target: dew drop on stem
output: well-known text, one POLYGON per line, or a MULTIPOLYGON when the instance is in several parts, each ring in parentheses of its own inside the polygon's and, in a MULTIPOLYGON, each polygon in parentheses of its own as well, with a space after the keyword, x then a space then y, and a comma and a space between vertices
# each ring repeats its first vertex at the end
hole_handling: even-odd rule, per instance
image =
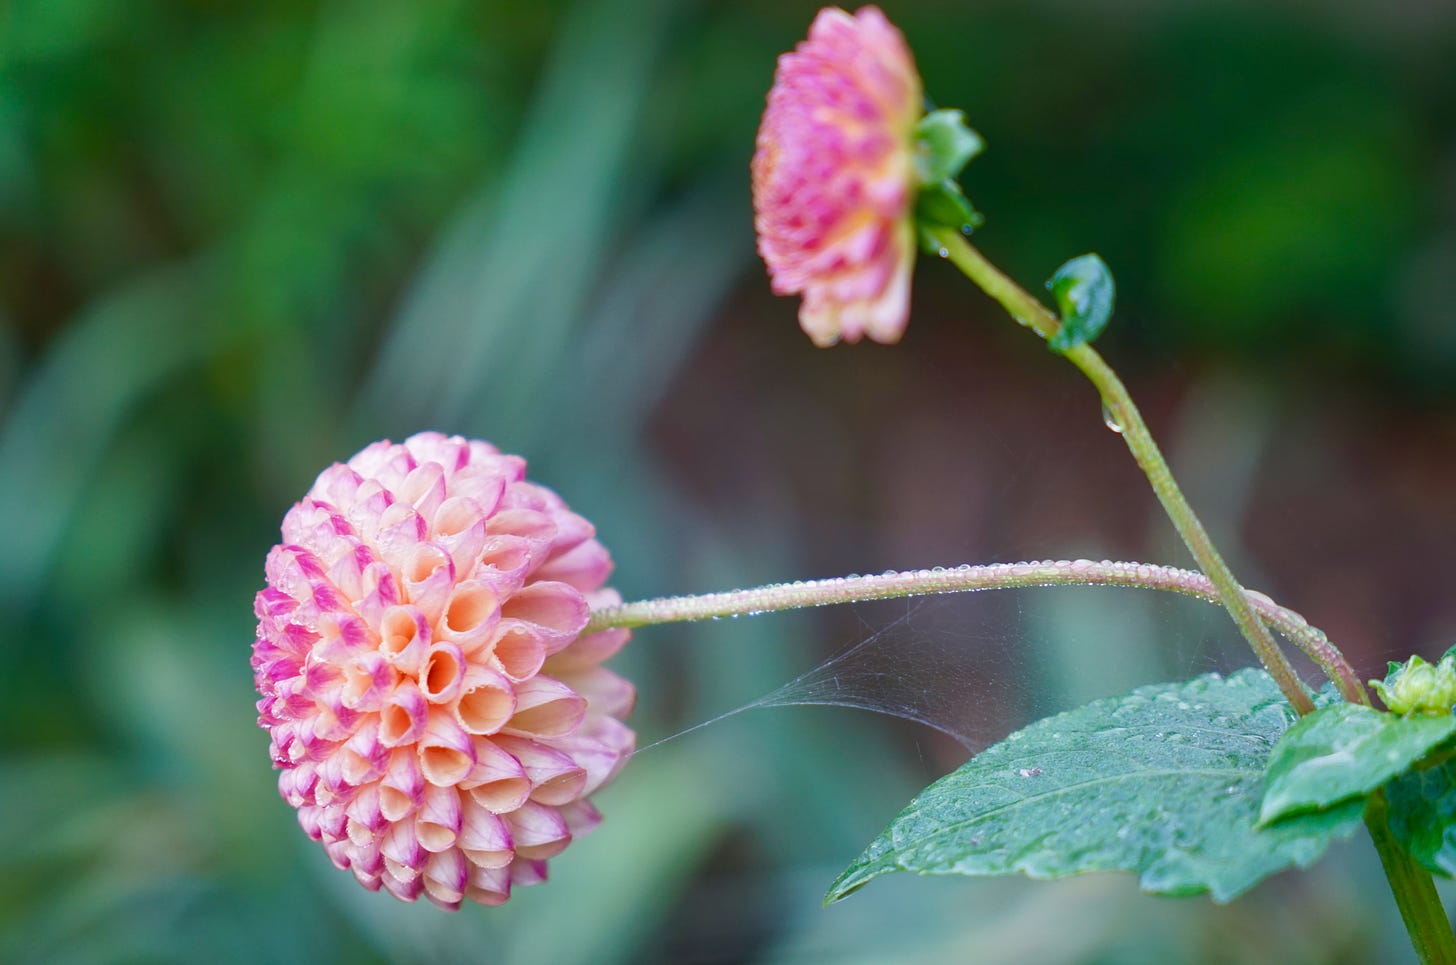
POLYGON ((1102 416, 1104 423, 1108 429, 1115 433, 1121 434, 1123 431, 1123 426, 1114 409, 1108 404, 1105 401, 1102 406, 1102 416))

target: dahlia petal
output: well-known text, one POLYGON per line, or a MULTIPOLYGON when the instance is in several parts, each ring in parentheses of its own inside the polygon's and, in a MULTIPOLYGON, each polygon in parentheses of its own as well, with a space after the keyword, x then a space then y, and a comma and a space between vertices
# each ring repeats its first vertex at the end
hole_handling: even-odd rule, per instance
POLYGON ((383 774, 391 756, 391 750, 380 741, 378 717, 370 717, 350 738, 336 754, 343 762, 345 780, 351 785, 356 786, 376 779, 383 774))
POLYGON ((600 666, 593 667, 563 675, 562 680, 566 686, 583 698, 592 713, 620 717, 627 715, 635 704, 635 688, 625 679, 600 666))
POLYGON ((532 564, 532 546, 530 541, 523 537, 511 535, 489 535, 483 546, 471 575, 495 589, 499 593, 510 593, 520 588, 532 564))
MULTIPOLYGON (((384 888, 401 901, 412 902, 416 900, 424 890, 424 885, 417 871, 406 879, 400 879, 387 870, 381 877, 381 882, 384 888)), ((386 858, 386 869, 390 867, 386 858)))
POLYGON ((340 547, 343 551, 329 564, 328 579, 343 595, 346 600, 352 602, 361 600, 364 596, 362 577, 364 568, 372 562, 372 555, 364 548, 363 559, 354 547, 346 545, 341 539, 340 547))
POLYGON ((355 612, 375 627, 380 626, 383 615, 390 608, 400 604, 404 599, 397 580, 388 564, 380 560, 366 567, 361 578, 363 596, 354 605, 355 612))
POLYGON ((370 891, 375 892, 381 889, 382 885, 382 876, 379 874, 369 874, 357 866, 352 866, 351 870, 360 884, 370 891))
POLYGON ((433 541, 444 547, 451 556, 457 573, 467 576, 484 548, 486 537, 486 514, 476 500, 462 496, 452 496, 441 504, 431 518, 431 532, 433 541))
POLYGON ((503 735, 495 738, 495 743, 519 760, 532 786, 530 800, 547 805, 562 805, 579 797, 586 786, 588 774, 572 757, 558 749, 528 739, 503 735))
POLYGON ((324 843, 325 851, 334 865, 341 870, 347 870, 351 867, 351 863, 348 851, 349 843, 346 839, 345 841, 328 841, 324 843))
POLYGON ((383 654, 376 651, 362 654, 353 658, 343 665, 344 682, 341 691, 341 700, 344 706, 352 710, 363 712, 374 712, 381 709, 397 684, 397 673, 383 654))
POLYGON ((379 652, 399 671, 406 674, 417 675, 423 670, 432 639, 432 634, 429 621, 417 607, 410 605, 397 605, 389 608, 381 615, 379 652))
POLYGON ((514 683, 522 683, 536 676, 543 666, 547 656, 547 646, 539 629, 532 625, 514 621, 497 628, 494 638, 485 651, 491 666, 514 683))
POLYGON ((323 836, 321 821, 322 808, 312 805, 306 805, 297 808, 297 817, 300 825, 306 834, 315 841, 321 840, 323 836))
POLYGON ((426 785, 420 767, 417 755, 412 748, 395 748, 379 782, 381 812, 388 821, 396 822, 401 820, 423 804, 426 785))
POLYGON ((432 519, 446 497, 445 468, 437 462, 427 461, 421 463, 406 476, 396 493, 401 500, 409 504, 425 520, 432 519))
POLYGON ((513 620, 528 625, 539 633, 548 655, 563 648, 579 635, 588 622, 590 615, 585 598, 580 591, 567 583, 543 581, 537 581, 515 593, 502 603, 499 610, 502 620, 513 620))
POLYGON ((602 822, 602 816, 599 810, 587 800, 580 799, 569 803, 561 805, 558 809, 561 815, 574 837, 579 837, 595 829, 602 822))
POLYGON ((463 898, 468 882, 468 863, 459 850, 452 849, 431 855, 426 864, 423 875, 425 890, 429 900, 449 910, 456 910, 463 898))
POLYGON ((569 735, 549 740, 549 745, 567 754, 586 771, 587 779, 582 793, 589 796, 612 779, 631 755, 635 746, 635 736, 631 730, 614 718, 589 715, 580 728, 569 735))
POLYGON ((557 808, 531 801, 527 801, 504 817, 510 829, 518 858, 533 860, 545 860, 564 850, 571 840, 571 832, 557 808))
POLYGON ((564 649, 548 658, 542 669, 554 677, 596 666, 616 653, 630 638, 630 629, 615 627, 578 637, 564 649))
POLYGON ((425 734, 418 744, 422 774, 429 784, 446 787, 458 784, 469 775, 476 762, 473 738, 449 715, 440 711, 430 712, 425 734))
POLYGON ((482 521, 496 511, 507 487, 515 475, 510 468, 493 461, 492 465, 481 465, 473 462, 453 474, 450 480, 451 491, 458 496, 470 499, 479 507, 482 521))
POLYGON ((477 867, 492 869, 506 868, 514 858, 514 847, 509 828, 504 820, 497 814, 480 805, 473 797, 467 796, 462 799, 462 824, 457 843, 468 860, 477 867))
POLYGON ((522 857, 515 860, 510 867, 512 885, 517 886, 529 886, 544 883, 548 876, 547 861, 522 857))
POLYGON ((407 678, 400 682, 386 701, 380 713, 380 723, 379 740, 385 747, 396 747, 412 744, 418 741, 425 735, 429 720, 429 704, 412 679, 407 678))
MULTIPOLYGON (((531 551, 531 568, 538 566, 546 557, 557 534, 555 523, 548 514, 533 509, 511 508, 498 511, 487 523, 487 533, 494 536, 506 535, 521 537, 531 551)), ((511 496, 511 490, 507 490, 507 497, 511 496)))
POLYGON ((432 461, 439 464, 448 473, 453 474, 469 463, 471 452, 471 443, 459 435, 447 436, 441 433, 427 431, 412 435, 404 440, 403 445, 417 461, 422 463, 432 461))
POLYGON ((376 837, 365 843, 349 845, 347 852, 351 868, 368 888, 368 880, 374 881, 374 887, 370 890, 377 890, 379 878, 384 870, 384 862, 379 845, 379 839, 376 837))
POLYGON ((426 617, 433 624, 438 620, 454 588, 455 576, 453 560, 445 549, 434 543, 418 543, 412 549, 402 571, 404 588, 409 599, 426 617))
POLYGON ((516 708, 515 690, 510 680, 496 670, 476 664, 468 667, 454 711, 457 720, 468 733, 480 736, 494 734, 514 715, 516 708))
POLYGON ((569 733, 580 724, 586 712, 587 701, 570 687, 555 679, 539 675, 517 685, 517 710, 504 730, 512 734, 529 737, 557 737, 569 733))
POLYGON ((466 653, 472 653, 486 645, 495 633, 502 619, 503 610, 500 597, 486 582, 473 580, 453 586, 439 623, 440 635, 445 639, 453 641, 466 653))
POLYGON ((385 861, 387 873, 405 882, 418 874, 429 854, 421 845, 416 835, 413 824, 408 822, 395 822, 383 836, 380 843, 380 850, 385 861))
POLYGON ((495 813, 509 812, 526 800, 530 792, 530 783, 520 762, 513 756, 494 743, 493 739, 480 737, 474 739, 476 763, 470 774, 460 783, 460 787, 468 790, 474 801, 484 808, 495 813))
POLYGON ((454 846, 462 826, 461 796, 455 787, 439 787, 431 786, 426 788, 423 806, 415 816, 415 831, 421 847, 430 852, 440 852, 454 846))
POLYGON ((510 897, 512 877, 509 867, 486 867, 475 865, 469 870, 468 885, 465 897, 480 904, 490 906, 502 904, 510 897))
POLYGON ((429 702, 435 704, 447 704, 455 702, 461 694, 466 670, 466 659, 459 645, 452 641, 446 640, 435 643, 429 651, 420 679, 421 691, 429 702))
POLYGON ((534 575, 538 579, 564 582, 584 592, 596 589, 605 581, 613 568, 607 549, 594 539, 587 539, 565 551, 555 554, 538 568, 534 575))
POLYGON ((351 507, 355 501, 357 493, 363 482, 363 477, 349 466, 341 464, 336 464, 321 472, 310 491, 316 498, 343 509, 351 507))

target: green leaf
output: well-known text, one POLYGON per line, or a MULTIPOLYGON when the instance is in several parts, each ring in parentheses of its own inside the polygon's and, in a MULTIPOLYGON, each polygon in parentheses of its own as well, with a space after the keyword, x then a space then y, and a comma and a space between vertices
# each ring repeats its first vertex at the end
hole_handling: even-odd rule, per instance
POLYGON ((1275 748, 1269 762, 1266 787, 1258 821, 1263 825, 1303 811, 1325 808, 1356 797, 1363 797, 1403 772, 1456 733, 1456 717, 1413 716, 1405 718, 1356 704, 1338 703, 1314 711, 1294 724, 1275 748))
POLYGON ((1388 825, 1400 844, 1429 871, 1447 876, 1456 876, 1456 760, 1448 759, 1435 766, 1408 771, 1387 785, 1388 825))
POLYGON ((1062 325, 1061 330, 1049 340, 1049 347, 1062 354, 1078 345, 1094 341, 1106 327, 1114 308, 1115 286, 1109 269, 1097 254, 1087 254, 1070 260, 1061 266, 1046 284, 1059 307, 1062 325))
POLYGON ((1189 682, 1150 686, 1034 723, 985 751, 922 792, 832 885, 826 900, 838 900, 878 876, 902 869, 924 874, 999 875, 1020 872, 1041 879, 1104 870, 1136 870, 1146 891, 1174 894, 1210 892, 1216 901, 1229 901, 1265 877, 1292 865, 1307 866, 1319 857, 1332 840, 1349 835, 1360 822, 1363 800, 1258 830, 1255 825, 1268 755, 1295 716, 1270 678, 1261 671, 1245 670, 1227 678, 1208 674, 1189 682))
POLYGON ((918 124, 916 130, 917 145, 916 174, 923 185, 938 185, 957 177, 968 162, 984 150, 984 141, 978 133, 966 125, 963 112, 956 110, 938 110, 928 113, 918 124))

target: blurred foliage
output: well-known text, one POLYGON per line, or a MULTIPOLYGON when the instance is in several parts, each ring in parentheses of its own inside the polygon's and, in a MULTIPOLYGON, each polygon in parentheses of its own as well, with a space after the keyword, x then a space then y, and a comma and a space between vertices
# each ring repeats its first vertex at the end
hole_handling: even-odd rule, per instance
MULTIPOLYGON (((677 473, 660 424, 687 412, 697 453, 720 451, 741 433, 779 440, 783 464, 854 435, 814 411, 852 412, 885 383, 862 366, 812 383, 813 404, 735 429, 746 395, 773 397, 766 379, 691 411, 683 391, 725 362, 715 332, 795 346, 790 303, 765 301, 753 254, 745 168, 776 55, 803 36, 813 4, 658 0, 206 3, 199 0, 13 0, 0 6, 0 506, 8 551, 0 556, 0 854, 0 959, 13 962, 491 960, 518 962, 920 960, 1215 960, 1262 928, 1281 961, 1368 960, 1393 926, 1369 893, 1370 855, 1337 855, 1343 873, 1300 879, 1269 906, 1162 905, 1153 926, 1130 883, 892 883, 830 912, 818 908, 826 882, 920 785, 952 764, 860 714, 797 710, 745 716, 644 754, 601 800, 609 821, 503 909, 447 915, 362 892, 301 835, 276 793, 251 703, 249 604, 281 514, 323 466, 374 439, 430 427, 482 436, 530 457, 533 472, 599 525, 629 597, 807 574, 808 542, 769 460, 723 515, 677 473)), ((990 147, 965 176, 991 254, 1032 283, 1076 252, 1098 249, 1119 278, 1118 352, 1134 358, 1203 351, 1287 378, 1346 375, 1446 406, 1456 392, 1456 194, 1456 21, 1415 4, 1220 4, 1046 3, 890 3, 938 103, 962 108, 990 147)), ((766 693, 819 659, 825 623, 802 617, 642 633, 619 663, 643 693, 636 723, 649 741, 766 693)), ((1058 598, 1025 614, 1041 645, 1036 679, 1087 688, 1087 610, 1058 598)), ((1110 614, 1133 668, 1167 664, 1153 653, 1170 620, 1110 614)), ((836 541, 873 567, 875 542, 841 528, 836 541)), ((926 310, 911 330, 934 338, 942 319, 926 310)), ((927 269, 923 305, 934 306, 944 283, 927 269)))

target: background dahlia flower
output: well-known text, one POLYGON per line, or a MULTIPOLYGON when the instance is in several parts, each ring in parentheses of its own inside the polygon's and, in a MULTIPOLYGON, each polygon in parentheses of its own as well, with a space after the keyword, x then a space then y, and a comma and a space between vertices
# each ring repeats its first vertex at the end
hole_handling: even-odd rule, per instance
POLYGON ((628 631, 613 629, 582 636, 591 606, 621 602, 613 591, 601 588, 612 566, 590 523, 572 512, 554 492, 525 480, 525 463, 482 442, 424 432, 398 444, 379 442, 325 471, 282 523, 282 542, 267 556, 267 586, 256 595, 257 635, 252 663, 259 692, 260 725, 269 730, 281 794, 338 867, 351 870, 364 886, 410 901, 422 896, 453 911, 466 899, 489 905, 506 901, 513 886, 544 881, 547 860, 601 820, 588 798, 614 775, 633 749, 634 735, 621 721, 635 700, 632 685, 599 665, 626 642, 628 631))
POLYGON ((820 11, 806 40, 779 60, 752 163, 754 208, 759 252, 766 262, 776 294, 802 294, 800 325, 818 346, 857 341, 863 334, 886 344, 899 340, 908 319, 910 281, 915 253, 913 210, 918 184, 914 168, 916 124, 923 112, 921 84, 905 39, 876 7, 863 7, 853 15, 835 7, 820 11))

